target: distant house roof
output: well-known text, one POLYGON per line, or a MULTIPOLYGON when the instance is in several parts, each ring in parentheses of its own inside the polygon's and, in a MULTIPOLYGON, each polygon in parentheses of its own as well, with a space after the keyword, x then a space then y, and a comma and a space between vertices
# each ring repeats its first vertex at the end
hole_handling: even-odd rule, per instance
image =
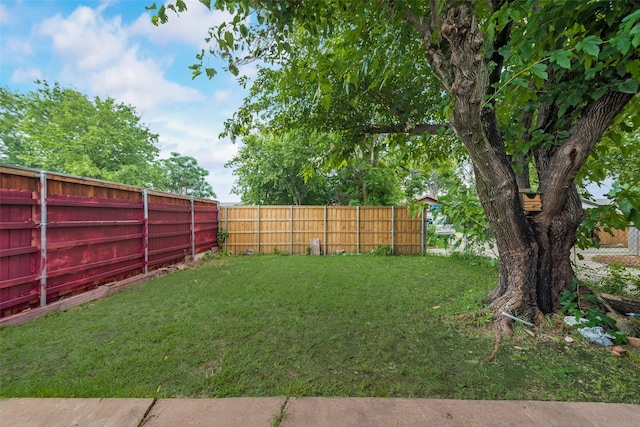
POLYGON ((437 199, 438 198, 436 198, 426 195, 418 197, 417 196, 417 201, 425 203, 430 205, 439 203, 437 199))
POLYGON ((610 204, 610 200, 606 199, 597 199, 595 200, 581 199, 582 204, 582 208, 585 209, 595 208, 599 206, 606 205, 610 204))

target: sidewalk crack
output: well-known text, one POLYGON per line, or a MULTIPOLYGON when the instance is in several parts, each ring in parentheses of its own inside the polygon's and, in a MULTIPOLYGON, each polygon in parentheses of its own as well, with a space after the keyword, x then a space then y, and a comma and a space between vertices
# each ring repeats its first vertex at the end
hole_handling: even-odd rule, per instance
POLYGON ((291 396, 286 396, 286 397, 283 403, 280 408, 280 412, 274 416, 271 425, 271 427, 279 427, 284 418, 286 414, 286 407, 289 401, 290 397, 291 396))
POLYGON ((147 409, 145 413, 139 423, 137 427, 141 427, 148 421, 150 413, 157 402, 159 400, 156 398, 154 398, 151 404, 147 409))

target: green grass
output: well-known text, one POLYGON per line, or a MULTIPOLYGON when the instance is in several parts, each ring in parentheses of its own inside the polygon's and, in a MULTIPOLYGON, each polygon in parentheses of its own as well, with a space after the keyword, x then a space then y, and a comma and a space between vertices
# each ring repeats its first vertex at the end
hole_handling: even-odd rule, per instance
POLYGON ((517 326, 513 337, 506 339, 495 361, 484 363, 493 346, 493 336, 487 328, 487 316, 461 322, 456 315, 479 309, 482 295, 496 283, 497 270, 474 258, 342 256, 320 257, 253 256, 215 260, 156 279, 113 296, 21 325, 0 330, 0 396, 5 397, 214 397, 249 396, 376 396, 482 399, 584 400, 637 403, 640 395, 640 359, 635 352, 623 359, 613 357, 607 349, 584 342, 578 334, 574 343, 568 346, 561 339, 532 338, 517 326))

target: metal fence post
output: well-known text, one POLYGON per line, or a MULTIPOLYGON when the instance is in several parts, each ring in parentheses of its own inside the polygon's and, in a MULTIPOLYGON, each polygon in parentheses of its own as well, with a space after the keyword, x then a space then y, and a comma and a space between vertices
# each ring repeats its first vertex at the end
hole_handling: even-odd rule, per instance
POLYGON ((391 206, 391 212, 392 216, 391 221, 391 243, 392 253, 395 253, 395 213, 394 206, 391 206))
POLYGON ((260 205, 258 205, 257 208, 257 253, 260 253, 260 205))
POLYGON ((195 253, 196 255, 195 248, 195 214, 194 197, 192 196, 190 197, 191 217, 191 245, 192 259, 195 259, 195 253))
POLYGON ((291 204, 290 209, 290 256, 293 255, 293 207, 291 204))
POLYGON ((146 188, 142 190, 143 198, 143 240, 144 262, 144 270, 145 274, 148 273, 149 265, 149 220, 148 197, 148 193, 146 188))
POLYGON ((229 236, 228 229, 229 231, 228 224, 228 212, 229 208, 227 205, 225 208, 225 228, 226 236, 224 244, 225 244, 225 251, 227 251, 228 247, 228 243, 227 243, 229 236))
POLYGON ((420 249, 422 255, 425 251, 425 225, 424 212, 424 208, 421 213, 421 247, 420 249))
POLYGON ((356 249, 357 249, 356 253, 360 254, 360 211, 359 206, 356 206, 356 216, 357 214, 356 223, 356 238, 357 240, 356 245, 356 249))
POLYGON ((40 306, 45 308, 47 299, 47 179, 45 171, 40 171, 40 200, 41 204, 40 227, 40 306))
POLYGON ((327 255, 327 207, 325 204, 324 209, 324 218, 323 231, 324 237, 323 235, 324 247, 324 255, 327 255))

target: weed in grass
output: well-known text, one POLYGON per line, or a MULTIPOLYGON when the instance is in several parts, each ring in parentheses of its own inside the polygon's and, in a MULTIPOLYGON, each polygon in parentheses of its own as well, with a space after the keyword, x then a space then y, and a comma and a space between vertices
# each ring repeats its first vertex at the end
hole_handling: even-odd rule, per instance
POLYGON ((0 396, 5 397, 33 396, 62 397, 202 397, 263 396, 370 396, 478 399, 549 399, 636 402, 640 391, 640 371, 637 358, 614 359, 608 352, 577 339, 573 346, 518 333, 506 340, 494 363, 481 363, 493 347, 493 336, 482 316, 463 321, 457 315, 481 308, 481 298, 496 283, 497 271, 492 267, 444 257, 300 257, 259 256, 213 259, 188 270, 176 272, 104 299, 16 327, 0 330, 0 396))

